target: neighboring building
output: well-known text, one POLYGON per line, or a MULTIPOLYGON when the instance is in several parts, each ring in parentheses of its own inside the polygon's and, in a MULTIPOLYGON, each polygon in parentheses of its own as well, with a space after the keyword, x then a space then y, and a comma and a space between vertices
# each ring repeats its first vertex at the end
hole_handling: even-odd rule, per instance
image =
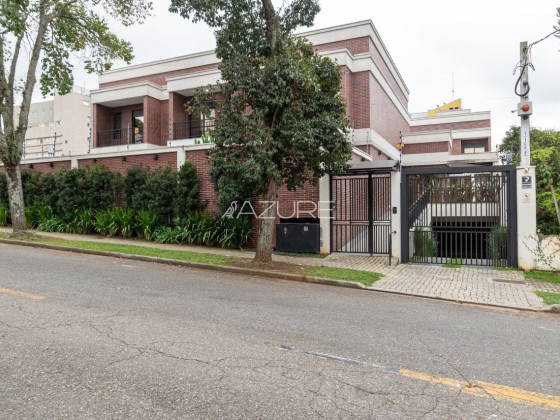
MULTIPOLYGON (((53 100, 31 103, 27 130, 24 145, 24 153, 23 160, 27 160, 78 155, 87 153, 90 147, 89 142, 91 126, 91 99, 88 91, 76 87, 73 92, 65 95, 55 95, 53 100)), ((15 122, 19 117, 20 107, 15 108, 15 122)))
POLYGON ((404 166, 422 166, 428 164, 436 166, 463 166, 468 164, 487 165, 497 164, 497 153, 491 151, 491 124, 489 111, 477 112, 462 108, 460 98, 435 109, 430 110, 426 113, 412 114, 410 132, 401 134, 404 145, 402 160, 404 166))

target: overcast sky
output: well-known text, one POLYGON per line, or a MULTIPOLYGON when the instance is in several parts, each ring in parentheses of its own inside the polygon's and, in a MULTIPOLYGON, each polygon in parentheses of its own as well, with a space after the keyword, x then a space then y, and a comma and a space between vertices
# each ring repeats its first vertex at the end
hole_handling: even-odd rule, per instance
MULTIPOLYGON (((451 100, 454 79, 454 99, 463 98, 463 107, 476 111, 490 110, 492 114, 492 136, 494 145, 501 140, 509 126, 519 124, 519 117, 511 110, 516 110, 518 99, 513 92, 516 79, 512 72, 519 59, 519 43, 523 41, 534 42, 551 33, 557 21, 555 8, 560 7, 560 0, 472 0, 468 1, 436 0, 425 1, 411 0, 400 0, 389 2, 376 2, 369 0, 320 0, 321 10, 316 19, 314 28, 322 28, 369 19, 373 22, 410 91, 409 112, 422 112, 451 100)), ((134 44, 135 64, 214 49, 213 32, 202 23, 193 24, 167 11, 168 1, 156 0, 154 15, 144 25, 127 28, 117 28, 118 34, 134 44)), ((560 129, 560 38, 550 37, 532 48, 532 60, 535 70, 530 72, 529 77, 534 113, 530 120, 533 127, 560 129)), ((75 83, 92 89, 97 87, 96 77, 79 74, 75 83)))

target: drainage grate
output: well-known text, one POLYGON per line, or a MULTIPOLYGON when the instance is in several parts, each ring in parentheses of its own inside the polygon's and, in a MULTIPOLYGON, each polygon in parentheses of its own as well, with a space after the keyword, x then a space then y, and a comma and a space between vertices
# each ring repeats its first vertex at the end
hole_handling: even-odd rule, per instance
POLYGON ((505 279, 493 278, 491 279, 493 282, 500 283, 504 283, 521 285, 525 285, 527 284, 525 281, 521 280, 515 280, 505 279))

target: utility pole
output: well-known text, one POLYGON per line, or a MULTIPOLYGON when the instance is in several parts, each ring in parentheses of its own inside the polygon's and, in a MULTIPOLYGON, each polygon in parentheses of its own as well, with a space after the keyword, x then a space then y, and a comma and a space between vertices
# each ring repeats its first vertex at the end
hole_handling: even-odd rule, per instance
POLYGON ((518 105, 518 114, 520 117, 520 166, 525 167, 529 167, 531 163, 530 160, 530 118, 529 118, 532 113, 532 104, 529 100, 529 96, 528 95, 530 90, 528 78, 528 71, 530 63, 528 61, 528 51, 527 42, 520 42, 520 62, 521 72, 520 79, 521 83, 519 97, 520 95, 520 101, 518 105))

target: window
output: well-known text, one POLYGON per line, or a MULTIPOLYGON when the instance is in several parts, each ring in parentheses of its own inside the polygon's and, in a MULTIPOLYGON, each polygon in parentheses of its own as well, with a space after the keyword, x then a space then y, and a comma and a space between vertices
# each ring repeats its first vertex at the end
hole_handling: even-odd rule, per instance
POLYGON ((471 143, 469 144, 464 144, 462 153, 467 154, 471 154, 482 153, 486 152, 486 144, 484 143, 471 143))

